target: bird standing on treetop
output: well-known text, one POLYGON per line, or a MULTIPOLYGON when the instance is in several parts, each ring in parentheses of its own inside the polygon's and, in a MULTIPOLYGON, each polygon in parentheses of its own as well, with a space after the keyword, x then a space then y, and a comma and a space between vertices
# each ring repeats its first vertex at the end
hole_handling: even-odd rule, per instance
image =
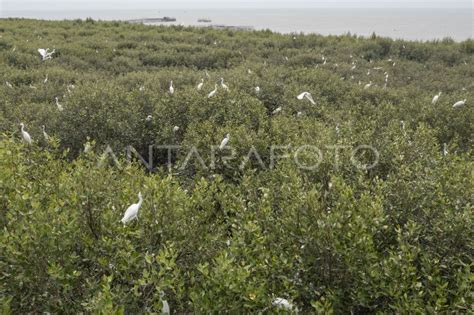
POLYGON ((63 107, 59 102, 59 101, 58 97, 55 97, 55 99, 56 105, 59 111, 63 111, 63 107))
POLYGON ((221 78, 221 86, 224 90, 229 91, 229 89, 227 85, 225 83, 224 85, 224 80, 225 79, 221 78))
POLYGON ((435 105, 437 103, 442 92, 439 92, 438 94, 434 96, 432 100, 432 104, 435 105))
POLYGON ((459 108, 464 106, 466 102, 466 99, 459 101, 455 103, 452 107, 455 108, 459 108))
POLYGON ((217 84, 215 84, 215 89, 208 94, 208 98, 209 98, 213 97, 216 93, 218 88, 217 84))
POLYGON ((133 220, 133 219, 137 219, 138 212, 142 204, 143 200, 141 192, 138 193, 139 202, 128 207, 122 219, 121 220, 122 223, 125 224, 133 220))
POLYGON ((32 145, 32 141, 31 137, 28 132, 24 130, 24 124, 22 123, 20 124, 21 128, 21 132, 23 140, 29 145, 32 145))
POLYGON ((47 141, 49 140, 49 137, 45 130, 45 126, 43 124, 42 127, 42 131, 44 139, 47 141))
POLYGON ((226 136, 222 141, 219 147, 220 151, 221 150, 226 146, 230 139, 230 134, 226 134, 226 136))
POLYGON ((201 78, 201 82, 197 85, 197 89, 199 92, 202 88, 204 83, 204 79, 201 78))

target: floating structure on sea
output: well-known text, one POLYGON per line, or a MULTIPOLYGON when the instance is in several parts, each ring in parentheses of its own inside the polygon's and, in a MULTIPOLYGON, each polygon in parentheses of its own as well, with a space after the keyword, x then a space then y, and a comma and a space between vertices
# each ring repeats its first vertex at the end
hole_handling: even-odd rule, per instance
POLYGON ((137 19, 129 20, 126 22, 133 23, 152 23, 171 22, 176 22, 176 18, 170 17, 164 16, 166 17, 158 18, 149 18, 137 19))
POLYGON ((209 28, 218 29, 233 30, 246 31, 250 31, 254 30, 254 27, 252 26, 242 26, 226 25, 218 24, 208 25, 209 28))
POLYGON ((211 23, 212 21, 211 19, 207 18, 199 18, 198 21, 200 23, 211 23))

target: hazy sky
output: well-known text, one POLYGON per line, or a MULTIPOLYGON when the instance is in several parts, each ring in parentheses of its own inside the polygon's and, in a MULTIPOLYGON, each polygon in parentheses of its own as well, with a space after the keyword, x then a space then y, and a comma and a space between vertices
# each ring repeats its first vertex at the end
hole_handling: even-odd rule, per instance
POLYGON ((472 0, 360 0, 337 0, 333 1, 327 0, 193 0, 168 0, 164 1, 160 0, 108 0, 0 0, 0 10, 34 10, 39 9, 44 10, 89 9, 189 9, 202 8, 206 9, 213 8, 219 9, 228 8, 305 8, 332 7, 355 8, 366 7, 373 7, 384 8, 391 7, 414 8, 473 8, 472 0))

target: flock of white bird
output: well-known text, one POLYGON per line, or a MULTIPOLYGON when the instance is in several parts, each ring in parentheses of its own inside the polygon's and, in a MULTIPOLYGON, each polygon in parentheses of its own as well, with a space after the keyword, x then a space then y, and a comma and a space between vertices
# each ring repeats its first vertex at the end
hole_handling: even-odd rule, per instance
MULTIPOLYGON (((138 194, 138 202, 129 206, 125 212, 121 221, 124 225, 133 220, 138 219, 138 213, 143 203, 143 197, 141 191, 138 194)), ((276 307, 291 311, 298 311, 288 300, 281 298, 277 298, 273 300, 272 305, 276 307)), ((52 50, 39 48, 38 51, 43 61, 51 59, 56 50, 52 50)), ((32 145, 33 141, 30 135, 25 129, 25 125, 20 123, 22 139, 29 145, 32 145)), ((317 105, 310 92, 303 92, 295 97, 299 100, 308 100, 312 105, 317 105)), ((163 302, 162 314, 170 314, 169 306, 167 301, 163 299, 164 293, 160 292, 163 302)), ((230 141, 230 134, 227 134, 219 146, 219 150, 223 150, 230 141)), ((466 99, 453 103, 452 108, 458 108, 463 107, 466 103, 466 99)), ((220 86, 224 91, 229 92, 229 88, 224 82, 224 78, 220 78, 220 86)), ((218 85, 215 84, 214 89, 206 96, 209 98, 215 96, 218 90, 218 85)), ((431 104, 437 104, 441 96, 442 92, 440 92, 433 97, 431 104)), ((57 109, 62 112, 64 108, 59 102, 59 97, 55 98, 57 109)), ((175 94, 175 88, 172 81, 170 81, 169 92, 171 95, 175 94)), ((202 91, 204 84, 204 79, 202 78, 197 86, 197 90, 202 91)), ((42 128, 43 136, 47 141, 49 137, 43 124, 42 128)), ((369 89, 373 84, 372 80, 364 86, 364 90, 369 89)), ((271 114, 277 114, 282 111, 282 107, 278 107, 271 114)), ((443 145, 443 155, 448 154, 447 145, 443 145)), ((351 71, 355 70, 357 66, 356 62, 352 62, 351 71)), ((388 81, 388 73, 385 71, 385 88, 388 81)), ((70 94, 74 86, 69 84, 67 89, 70 94)), ((258 86, 254 88, 257 94, 261 92, 261 88, 258 86)), ((322 55, 323 65, 327 63, 327 58, 322 55)), ((150 121, 154 118, 149 114, 145 120, 150 121)), ((13 85, 7 81, 6 86, 13 89, 13 85)), ((179 130, 179 126, 174 126, 173 131, 176 132, 179 130)), ((209 74, 206 70, 205 74, 207 78, 211 78, 209 74)), ((48 76, 45 77, 44 83, 48 82, 48 76)), ((302 112, 298 112, 296 116, 301 116, 302 112)), ((252 72, 249 68, 247 73, 252 74, 252 72)), ((368 70, 367 75, 370 75, 370 70, 368 70)), ((289 61, 288 56, 284 60, 289 61)), ((391 65, 395 67, 395 62, 391 65)), ((141 91, 145 87, 140 87, 141 91)), ((373 68, 379 70, 382 68, 373 68)), ((403 121, 401 126, 404 127, 403 121)), ((393 60, 389 59, 390 63, 393 60)))

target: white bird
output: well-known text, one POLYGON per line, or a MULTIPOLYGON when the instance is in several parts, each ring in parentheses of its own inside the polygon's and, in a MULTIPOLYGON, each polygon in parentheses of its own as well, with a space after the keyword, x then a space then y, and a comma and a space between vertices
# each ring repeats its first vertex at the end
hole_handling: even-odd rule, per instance
POLYGON ((75 89, 75 85, 73 84, 68 84, 67 86, 67 90, 69 94, 71 94, 73 89, 75 89))
POLYGON ((45 126, 43 124, 42 127, 42 131, 44 139, 47 141, 49 140, 49 137, 45 130, 45 126))
POLYGON ((247 71, 250 76, 252 74, 252 70, 248 69, 247 71))
POLYGON ((28 86, 32 89, 38 89, 36 87, 31 84, 28 86))
POLYGON ((32 145, 32 140, 30 134, 26 131, 24 129, 24 124, 22 123, 20 124, 21 128, 21 132, 23 140, 29 145, 32 145))
POLYGON ((175 89, 174 89, 173 85, 173 81, 170 81, 169 93, 172 94, 174 94, 175 89))
POLYGON ((221 86, 224 90, 229 91, 229 89, 227 85, 225 83, 224 85, 224 80, 225 79, 221 78, 221 86))
POLYGON ((153 119, 152 115, 148 115, 145 119, 145 121, 149 122, 150 121, 153 119))
POLYGON ((434 96, 432 100, 432 104, 435 105, 437 103, 442 92, 439 92, 438 94, 434 96))
POLYGON ((372 81, 369 82, 369 83, 364 86, 364 89, 369 89, 372 85, 372 81))
POLYGON ((48 81, 48 74, 46 74, 46 76, 43 82, 45 85, 48 81))
POLYGON ((277 114, 282 111, 282 107, 279 107, 275 109, 272 113, 273 115, 277 114))
POLYGON ((59 102, 59 101, 58 97, 55 97, 55 99, 56 105, 59 111, 63 111, 63 107, 59 102))
POLYGON ((208 79, 210 78, 210 76, 207 70, 205 70, 205 74, 208 79))
POLYGON ((54 54, 55 50, 54 48, 53 51, 49 52, 49 48, 45 49, 39 48, 38 51, 42 57, 42 60, 45 61, 45 60, 52 59, 52 54, 54 54))
POLYGON ((219 147, 219 150, 221 150, 226 146, 230 139, 230 134, 226 134, 226 136, 222 141, 219 147))
POLYGON ((298 112, 297 112, 296 116, 299 117, 300 117, 304 114, 300 111, 298 112))
POLYGON ((145 90, 145 88, 142 84, 139 88, 139 92, 140 90, 141 92, 145 90))
POLYGON ((202 88, 204 84, 204 79, 201 78, 201 82, 197 85, 197 89, 199 92, 202 88))
POLYGON ((466 102, 466 99, 459 101, 455 103, 452 107, 455 108, 459 108, 464 106, 466 102))
POLYGON ((258 94, 261 90, 259 86, 255 87, 255 92, 258 94))
POLYGON ((355 65, 354 64, 351 68, 351 71, 355 70, 357 66, 355 65))
POLYGON ((179 131, 180 127, 178 126, 174 126, 173 128, 173 132, 175 132, 179 131))
POLYGON ((168 303, 167 300, 164 299, 165 295, 163 291, 160 292, 160 297, 162 301, 162 307, 161 314, 169 315, 170 313, 170 308, 168 303))
POLYGON ((129 222, 134 219, 137 219, 138 212, 142 204, 143 200, 141 192, 138 193, 139 202, 130 206, 129 206, 121 220, 122 223, 125 224, 129 222))
POLYGON ((303 100, 304 98, 308 99, 314 106, 316 104, 313 98, 312 99, 312 95, 308 92, 303 92, 297 96, 298 101, 299 100, 303 100))
POLYGON ((208 98, 210 98, 214 96, 217 92, 218 87, 216 83, 215 85, 215 89, 208 94, 208 98))
POLYGON ((84 153, 88 153, 91 149, 92 147, 89 142, 88 142, 84 144, 84 153))
POLYGON ((13 88, 13 86, 10 82, 6 81, 5 83, 7 87, 12 88, 13 88))
POLYGON ((278 308, 297 312, 297 310, 293 305, 292 303, 291 303, 287 300, 283 298, 277 298, 272 301, 272 305, 278 308))
POLYGON ((448 153, 447 145, 445 142, 443 145, 443 154, 445 157, 448 153))

